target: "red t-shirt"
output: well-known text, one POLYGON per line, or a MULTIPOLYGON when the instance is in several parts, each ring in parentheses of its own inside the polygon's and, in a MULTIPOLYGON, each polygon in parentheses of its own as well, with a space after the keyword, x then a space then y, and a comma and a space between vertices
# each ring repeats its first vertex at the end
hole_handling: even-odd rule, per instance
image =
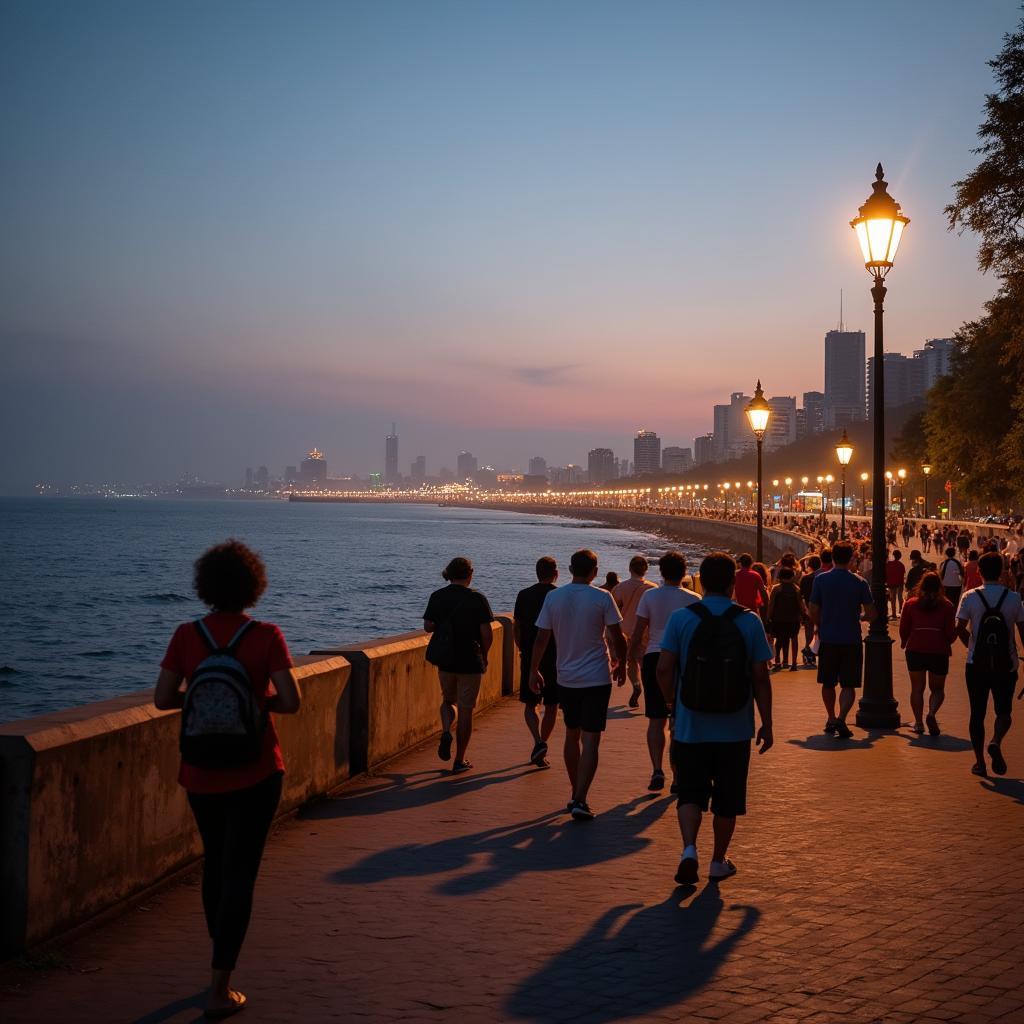
POLYGON ((952 644, 956 636, 955 609, 951 602, 942 597, 931 610, 923 606, 918 598, 914 597, 906 601, 902 610, 899 628, 902 647, 912 652, 937 654, 949 657, 952 652, 952 644))
POLYGON ((901 560, 892 559, 886 562, 886 584, 889 586, 900 586, 904 585, 906 574, 906 568, 901 560))
MULTIPOLYGON (((181 763, 178 781, 190 793, 219 793, 235 791, 255 785, 276 772, 284 770, 284 763, 272 716, 268 715, 261 754, 257 760, 243 766, 227 769, 207 769, 181 763)), ((249 630, 240 642, 236 656, 246 670, 255 691, 260 707, 264 708, 269 694, 271 673, 292 667, 292 662, 284 637, 275 624, 259 622, 249 630)), ((188 679, 210 652, 194 623, 188 622, 179 626, 173 636, 161 664, 162 668, 188 679)), ((216 643, 226 646, 249 617, 240 613, 214 612, 205 616, 204 621, 216 643)))
POLYGON ((739 604, 750 610, 755 610, 762 603, 761 590, 764 586, 764 582, 759 574, 752 569, 740 569, 736 572, 735 579, 734 600, 739 604))

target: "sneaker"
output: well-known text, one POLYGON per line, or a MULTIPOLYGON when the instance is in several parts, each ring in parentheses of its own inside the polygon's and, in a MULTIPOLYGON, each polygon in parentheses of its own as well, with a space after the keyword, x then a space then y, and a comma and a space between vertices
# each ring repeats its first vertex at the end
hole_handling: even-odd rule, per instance
POLYGON ((575 801, 570 813, 573 819, 579 821, 589 821, 594 819, 595 814, 586 802, 582 801, 575 801))
POLYGON ((709 879, 715 881, 721 880, 732 876, 737 873, 737 869, 734 863, 727 858, 721 861, 712 860, 709 867, 709 879))
POLYGON ((930 714, 926 716, 925 721, 930 736, 939 736, 941 732, 935 715, 930 714))
POLYGON ((571 796, 566 805, 566 811, 571 813, 575 805, 575 799, 571 796))
POLYGON ((773 663, 771 671, 776 673, 782 669, 782 665, 777 662, 773 663))
POLYGON ((456 774, 463 773, 470 770, 473 766, 472 763, 467 760, 460 761, 455 761, 451 770, 452 774, 456 774))
POLYGON ((971 773, 981 777, 988 777, 987 768, 982 764, 975 763, 971 768, 971 773))
POLYGON ((677 781, 673 780, 670 787, 670 795, 678 795, 679 790, 679 786, 677 781))
POLYGON ((798 667, 795 663, 788 669, 792 672, 796 672, 798 671, 798 667))
POLYGON ((839 738, 848 739, 853 738, 853 733, 846 724, 845 722, 837 721, 835 725, 835 733, 839 738))
POLYGON ((543 741, 538 741, 533 749, 530 758, 530 762, 538 767, 542 767, 546 766, 545 756, 548 750, 548 744, 543 741))
POLYGON ((1007 764, 1001 752, 1000 746, 997 743, 993 742, 988 745, 987 750, 991 760, 992 771, 997 775, 1005 775, 1007 771, 1007 764))
POLYGON ((836 731, 836 722, 833 720, 827 720, 825 724, 823 730, 825 734, 834 735, 836 731))
POLYGON ((648 791, 660 791, 664 789, 665 783, 665 773, 661 770, 655 770, 652 775, 648 787, 648 791))
POLYGON ((641 690, 640 688, 634 686, 633 690, 628 702, 628 707, 635 709, 639 707, 641 690))
POLYGON ((682 854, 675 876, 675 883, 682 885, 695 885, 698 878, 698 861, 695 847, 687 847, 682 854))
POLYGON ((453 739, 451 732, 443 732, 440 739, 438 749, 438 757, 443 761, 448 761, 451 757, 451 750, 453 739))

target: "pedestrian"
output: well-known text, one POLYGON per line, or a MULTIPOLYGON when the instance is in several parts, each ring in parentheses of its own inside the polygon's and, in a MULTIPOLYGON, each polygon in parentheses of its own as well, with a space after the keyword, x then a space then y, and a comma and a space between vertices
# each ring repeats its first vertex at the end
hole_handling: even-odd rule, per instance
POLYGON ((904 595, 904 587, 906 576, 906 567, 903 565, 901 551, 897 548, 892 550, 890 559, 886 562, 885 573, 888 600, 891 610, 890 619, 898 620, 903 607, 904 595))
POLYGON ((529 761, 539 767, 548 767, 547 759, 548 741, 556 723, 558 706, 556 644, 549 644, 539 668, 544 681, 541 693, 535 693, 531 685, 532 652, 537 631, 536 621, 547 595, 556 588, 558 573, 556 560, 548 555, 537 560, 535 569, 538 582, 520 591, 516 598, 513 615, 513 631, 514 643, 520 654, 520 675, 519 700, 523 704, 524 720, 535 743, 529 761), (538 706, 542 702, 544 710, 543 719, 538 716, 538 706))
MULTIPOLYGON (((612 591, 613 596, 622 616, 622 628, 628 645, 635 629, 637 609, 642 595, 647 591, 654 588, 655 584, 645 578, 649 568, 649 562, 643 555, 637 554, 632 557, 629 564, 629 578, 617 584, 612 591)), ((632 692, 628 703, 631 708, 638 708, 641 689, 640 667, 638 661, 631 660, 627 662, 627 677, 632 687, 632 692)))
POLYGON ((735 602, 756 613, 761 614, 761 609, 767 605, 768 597, 764 578, 753 568, 754 560, 750 554, 744 553, 739 556, 739 567, 735 575, 735 602))
POLYGON ((955 610, 944 594, 939 576, 932 571, 924 574, 911 596, 903 606, 899 627, 901 646, 906 652, 906 661, 911 683, 911 708, 914 715, 913 732, 923 734, 926 725, 930 735, 937 736, 941 733, 936 716, 943 703, 953 641, 956 635, 955 610), (924 706, 924 692, 926 680, 929 688, 929 708, 927 717, 922 722, 924 706))
POLYGON ((822 699, 828 715, 823 732, 843 738, 850 738, 853 734, 845 722, 852 707, 857 689, 861 686, 863 651, 860 621, 862 611, 870 623, 878 614, 867 582, 850 571, 849 564, 852 557, 852 546, 847 542, 839 542, 832 548, 833 570, 817 575, 813 586, 809 614, 818 629, 820 639, 817 679, 822 688, 822 699), (836 713, 836 684, 840 687, 838 717, 836 713))
POLYGON ((985 553, 978 561, 984 585, 964 594, 956 613, 958 637, 967 648, 966 681, 970 703, 969 733, 976 760, 971 772, 982 777, 987 775, 984 757, 985 723, 990 693, 995 713, 993 737, 987 748, 993 772, 1003 776, 1008 769, 1000 744, 1012 724, 1011 710, 1019 663, 1013 631, 1015 626, 1024 641, 1024 606, 1019 595, 999 582, 1003 569, 1003 559, 998 553, 985 553))
MULTIPOLYGON (((648 787, 649 791, 661 791, 665 786, 664 759, 666 728, 670 715, 669 707, 664 699, 657 678, 657 668, 664 630, 670 616, 676 611, 700 600, 700 595, 682 587, 687 565, 684 557, 679 551, 667 551, 658 562, 663 581, 662 586, 644 591, 636 611, 635 628, 630 641, 630 659, 635 660, 642 656, 641 671, 644 699, 644 712, 647 719, 647 745, 652 767, 652 775, 648 787)), ((673 781, 672 792, 676 792, 676 785, 673 781)))
POLYGON ((442 697, 440 708, 441 734, 437 754, 442 761, 450 760, 453 738, 451 726, 455 725, 455 758, 451 769, 453 774, 463 773, 473 767, 466 756, 472 733, 473 715, 493 638, 492 624, 494 617, 486 597, 471 587, 474 567, 468 558, 456 557, 451 560, 441 575, 448 585, 432 593, 423 616, 425 630, 432 635, 426 654, 427 660, 437 667, 442 697))
POLYGON ((774 642, 775 652, 774 669, 797 671, 797 644, 801 622, 806 616, 807 610, 796 582, 794 570, 787 565, 780 569, 779 582, 772 589, 769 599, 767 614, 769 630, 774 642))
POLYGON ((915 549, 911 551, 909 556, 910 566, 907 572, 905 583, 906 591, 911 594, 918 586, 922 577, 926 572, 935 570, 935 564, 924 559, 921 552, 915 549))
POLYGON ((267 586, 265 567, 259 556, 245 545, 232 539, 207 550, 194 565, 194 590, 210 612, 200 619, 177 627, 161 665, 154 696, 155 706, 162 710, 181 708, 181 762, 177 781, 185 790, 203 845, 202 901, 208 932, 212 941, 211 982, 204 1013, 208 1019, 225 1019, 246 1007, 246 996, 230 984, 251 915, 254 890, 266 840, 281 796, 284 764, 272 714, 295 714, 302 700, 285 640, 276 624, 255 621, 244 612, 256 604, 267 586))
POLYGON ((557 647, 558 693, 566 731, 564 759, 572 790, 567 809, 575 821, 591 820, 595 816, 588 802, 589 791, 597 769, 600 740, 605 729, 613 679, 620 687, 625 681, 627 647, 621 624, 621 614, 611 595, 602 589, 591 586, 597 573, 597 556, 587 548, 574 553, 570 561, 571 583, 548 593, 536 622, 537 632, 531 666, 534 692, 541 693, 544 681, 540 668, 547 646, 553 639, 557 647), (606 635, 614 650, 615 666, 610 665, 606 635))
MULTIPOLYGON (((799 583, 799 589, 805 608, 809 605, 814 578, 822 567, 821 559, 816 555, 811 555, 806 562, 806 570, 801 577, 799 583)), ((802 653, 804 666, 814 666, 816 657, 811 647, 814 635, 814 626, 807 614, 803 619, 805 644, 802 653)))
POLYGON ((617 572, 613 571, 607 571, 605 581, 600 588, 609 592, 613 592, 620 582, 617 572))
POLYGON ((978 562, 980 553, 976 550, 970 550, 964 568, 964 592, 975 589, 983 585, 978 562))
POLYGON ((713 815, 714 846, 708 876, 716 882, 736 874, 737 867, 727 856, 737 817, 746 814, 746 791, 756 702, 761 724, 756 736, 761 755, 773 746, 771 685, 768 667, 772 652, 759 617, 732 601, 737 565, 729 555, 720 552, 708 555, 700 565, 703 600, 672 613, 663 635, 657 673, 665 703, 675 706, 671 759, 678 785, 677 812, 683 847, 674 881, 692 886, 698 879, 697 840, 703 814, 709 807, 713 815))
POLYGON ((964 579, 963 566, 956 557, 956 549, 949 545, 945 550, 945 557, 938 569, 939 574, 947 597, 954 606, 958 606, 962 591, 964 579))

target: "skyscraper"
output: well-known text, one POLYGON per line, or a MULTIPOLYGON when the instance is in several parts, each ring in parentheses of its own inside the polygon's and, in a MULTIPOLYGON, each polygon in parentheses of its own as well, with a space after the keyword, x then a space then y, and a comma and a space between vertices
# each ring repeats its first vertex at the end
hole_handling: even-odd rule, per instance
POLYGON ((463 450, 458 454, 457 461, 457 482, 462 483, 471 478, 475 475, 478 469, 478 462, 477 458, 467 451, 463 450))
POLYGON ((795 396, 781 396, 768 399, 768 403, 772 411, 765 439, 765 449, 771 451, 792 443, 797 439, 797 409, 795 396))
POLYGON ((318 448, 313 448, 302 461, 299 468, 298 481, 302 486, 313 489, 320 489, 327 477, 327 466, 324 454, 318 448))
POLYGON ((547 475, 547 463, 545 458, 537 456, 529 459, 529 475, 539 477, 547 475))
POLYGON ((937 338, 926 340, 923 350, 914 351, 914 358, 921 360, 924 368, 923 373, 923 384, 925 392, 931 389, 940 377, 948 375, 952 372, 951 360, 955 349, 955 340, 951 338, 937 338))
MULTIPOLYGON (((921 359, 908 357, 900 353, 888 352, 884 354, 885 380, 885 408, 900 406, 923 396, 925 392, 925 362, 921 359)), ((868 407, 874 409, 874 402, 875 359, 873 355, 868 361, 868 407)))
POLYGON ((699 466, 714 460, 714 435, 709 433, 695 438, 693 448, 695 464, 699 466))
POLYGON ((740 391, 730 394, 729 404, 714 405, 713 461, 722 461, 742 456, 754 448, 755 441, 746 418, 745 409, 751 398, 740 391))
POLYGON ((862 421, 866 418, 865 390, 865 335, 863 331, 832 330, 825 334, 825 362, 824 417, 826 429, 831 429, 862 421))
POLYGON ((425 456, 419 455, 411 465, 410 476, 414 484, 422 484, 426 476, 426 460, 425 456))
POLYGON ((823 392, 811 391, 803 393, 803 409, 805 413, 806 429, 806 435, 823 433, 825 428, 824 411, 824 405, 825 397, 823 392))
POLYGON ((679 474, 686 473, 694 467, 694 461, 691 449, 675 446, 670 446, 663 449, 662 454, 662 469, 664 473, 679 474))
POLYGON ((636 433, 634 440, 634 474, 639 476, 646 474, 658 473, 661 468, 661 439, 655 432, 642 429, 636 433))
POLYGON ((384 480, 386 484, 396 484, 400 482, 400 478, 398 470, 398 437, 395 423, 393 423, 391 433, 386 436, 385 469, 384 480))
POLYGON ((588 475, 590 484, 602 484, 617 477, 617 467, 615 458, 611 449, 603 448, 595 448, 588 453, 588 475))

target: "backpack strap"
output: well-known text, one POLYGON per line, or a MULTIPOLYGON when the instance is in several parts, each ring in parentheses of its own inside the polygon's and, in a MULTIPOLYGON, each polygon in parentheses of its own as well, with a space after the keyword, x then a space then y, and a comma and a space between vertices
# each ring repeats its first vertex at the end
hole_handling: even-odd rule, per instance
MULTIPOLYGON (((991 612, 996 609, 989 605, 984 595, 983 587, 979 587, 976 592, 983 605, 986 612, 991 612)), ((1001 605, 1003 598, 999 600, 1001 605)))
POLYGON ((240 642, 249 629, 256 624, 256 620, 249 620, 242 625, 225 648, 221 648, 216 642, 202 618, 195 620, 196 628, 211 654, 223 651, 231 655, 234 654, 240 642))
POLYGON ((995 606, 993 610, 999 612, 1009 592, 1008 588, 1003 588, 1003 591, 1001 595, 999 600, 995 606))
POLYGON ((202 618, 195 620, 196 628, 201 638, 211 653, 215 653, 219 650, 219 646, 217 645, 202 618))
POLYGON ((236 652, 237 648, 245 634, 254 626, 257 624, 256 620, 250 619, 241 626, 227 646, 226 651, 233 656, 236 652))
POLYGON ((722 618, 732 621, 747 613, 749 610, 742 606, 734 603, 723 613, 722 618))
POLYGON ((686 607, 686 610, 690 611, 696 615, 702 621, 707 621, 714 617, 709 609, 701 602, 696 602, 686 607))

